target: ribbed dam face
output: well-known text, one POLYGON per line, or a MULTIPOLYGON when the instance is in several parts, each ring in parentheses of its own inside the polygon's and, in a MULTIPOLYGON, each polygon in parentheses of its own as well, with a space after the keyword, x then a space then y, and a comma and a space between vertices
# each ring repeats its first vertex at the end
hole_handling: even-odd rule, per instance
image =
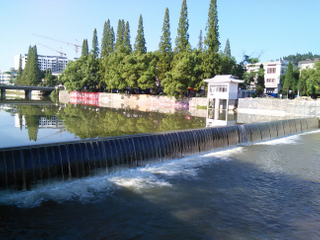
POLYGON ((34 185, 43 183, 47 181, 59 179, 65 180, 73 178, 78 178, 116 171, 126 168, 132 168, 144 166, 149 163, 165 161, 170 159, 181 158, 185 156, 247 143, 253 143, 268 140, 302 132, 314 130, 319 128, 319 121, 315 118, 308 118, 304 119, 296 119, 240 125, 224 127, 211 128, 166 132, 151 134, 140 134, 136 135, 71 142, 65 143, 13 148, 0 149, 0 188, 5 189, 29 189, 34 185))

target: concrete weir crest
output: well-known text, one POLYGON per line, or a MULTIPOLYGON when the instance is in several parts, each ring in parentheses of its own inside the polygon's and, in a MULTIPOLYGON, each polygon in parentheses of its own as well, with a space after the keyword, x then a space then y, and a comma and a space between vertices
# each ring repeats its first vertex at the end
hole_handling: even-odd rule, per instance
POLYGON ((155 133, 151 134, 142 134, 103 138, 69 142, 63 143, 0 149, 0 189, 29 189, 40 183, 42 184, 53 179, 60 179, 64 180, 89 176, 101 173, 107 173, 127 168, 144 167, 146 164, 180 158, 186 156, 229 147, 241 144, 259 142, 307 131, 311 131, 319 128, 319 120, 316 118, 304 118, 302 119, 294 119, 220 127, 216 127, 155 133))

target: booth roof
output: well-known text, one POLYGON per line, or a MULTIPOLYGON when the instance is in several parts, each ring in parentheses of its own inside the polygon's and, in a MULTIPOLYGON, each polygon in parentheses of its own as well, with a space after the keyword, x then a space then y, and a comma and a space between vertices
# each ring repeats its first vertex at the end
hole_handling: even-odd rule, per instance
POLYGON ((204 79, 204 82, 213 83, 242 83, 245 81, 243 80, 236 79, 231 75, 217 75, 213 78, 208 79, 204 79))

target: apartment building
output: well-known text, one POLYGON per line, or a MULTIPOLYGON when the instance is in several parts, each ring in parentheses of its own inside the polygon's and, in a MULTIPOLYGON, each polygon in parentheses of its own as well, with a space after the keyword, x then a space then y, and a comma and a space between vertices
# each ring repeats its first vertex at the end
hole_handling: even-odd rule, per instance
MULTIPOLYGON (((54 72, 59 73, 60 73, 65 69, 68 62, 72 60, 69 60, 65 57, 58 56, 38 55, 38 65, 40 69, 41 70, 45 71, 50 68, 53 74, 54 72)), ((21 55, 21 65, 22 69, 24 69, 27 61, 27 54, 23 54, 25 55, 21 55)), ((19 63, 20 55, 15 55, 14 58, 14 68, 17 69, 19 68, 19 63)))
MULTIPOLYGON (((278 95, 281 90, 281 81, 280 76, 286 74, 286 72, 288 65, 289 61, 287 60, 281 59, 279 60, 266 62, 251 64, 247 64, 246 66, 247 72, 251 72, 253 71, 257 72, 261 64, 263 64, 264 68, 265 91, 265 93, 274 95, 278 95)), ((254 90, 256 82, 252 82, 250 86, 250 90, 254 90)))
POLYGON ((17 73, 15 72, 14 71, 13 75, 11 75, 5 72, 0 71, 0 85, 8 85, 13 84, 14 81, 16 77, 17 73))
POLYGON ((320 60, 320 58, 316 58, 314 59, 308 59, 304 61, 299 61, 298 64, 299 70, 301 71, 307 68, 314 68, 315 61, 316 62, 320 60))

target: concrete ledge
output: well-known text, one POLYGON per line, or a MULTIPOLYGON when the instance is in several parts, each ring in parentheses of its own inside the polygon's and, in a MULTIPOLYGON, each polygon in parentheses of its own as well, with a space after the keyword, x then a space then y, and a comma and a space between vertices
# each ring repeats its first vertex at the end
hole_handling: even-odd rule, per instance
POLYGON ((238 102, 238 112, 244 113, 257 114, 274 115, 278 115, 285 116, 283 115, 300 116, 309 116, 320 117, 320 100, 299 100, 277 99, 253 98, 240 98, 238 102))

